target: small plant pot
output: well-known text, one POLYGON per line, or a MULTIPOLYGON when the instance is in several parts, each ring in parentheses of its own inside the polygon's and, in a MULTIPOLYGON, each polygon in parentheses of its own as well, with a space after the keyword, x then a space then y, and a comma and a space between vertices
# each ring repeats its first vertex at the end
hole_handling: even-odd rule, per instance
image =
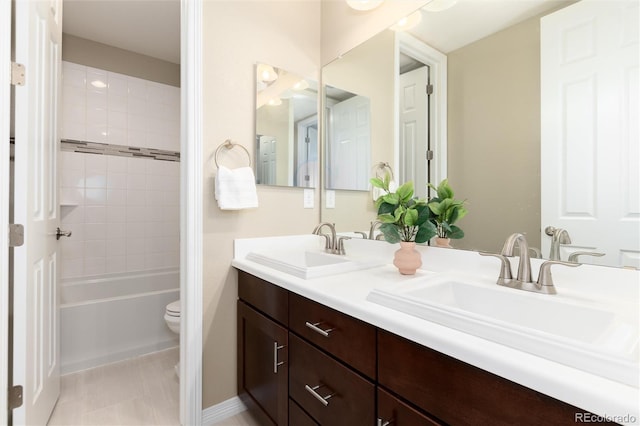
POLYGON ((400 273, 404 275, 414 275, 417 269, 422 266, 421 255, 415 248, 416 244, 415 242, 400 242, 400 249, 395 252, 393 264, 397 267, 400 273))
POLYGON ((435 245, 436 247, 447 248, 451 248, 450 243, 450 238, 435 237, 435 245))

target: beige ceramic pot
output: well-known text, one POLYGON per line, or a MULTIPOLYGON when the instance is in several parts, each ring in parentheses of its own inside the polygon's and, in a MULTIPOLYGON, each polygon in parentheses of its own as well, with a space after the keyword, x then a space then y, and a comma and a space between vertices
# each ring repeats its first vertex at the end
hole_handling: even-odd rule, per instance
POLYGON ((400 242, 400 249, 395 252, 393 264, 397 267, 400 273, 404 275, 412 275, 416 273, 416 270, 422 266, 421 255, 415 248, 416 242, 400 242))

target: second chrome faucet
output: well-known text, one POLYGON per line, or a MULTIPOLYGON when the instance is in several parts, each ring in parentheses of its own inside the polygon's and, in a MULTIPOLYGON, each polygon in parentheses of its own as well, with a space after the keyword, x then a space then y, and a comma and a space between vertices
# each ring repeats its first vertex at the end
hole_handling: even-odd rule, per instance
POLYGON ((500 254, 480 252, 481 255, 498 257, 501 261, 501 268, 497 283, 499 285, 517 289, 547 294, 556 294, 557 292, 552 279, 550 268, 554 265, 558 264, 571 267, 579 266, 579 264, 552 260, 546 261, 541 265, 537 282, 532 281, 531 264, 528 244, 524 235, 520 233, 514 233, 509 236, 505 242, 500 254), (513 257, 516 245, 519 250, 519 261, 516 279, 513 279, 509 257, 513 257))

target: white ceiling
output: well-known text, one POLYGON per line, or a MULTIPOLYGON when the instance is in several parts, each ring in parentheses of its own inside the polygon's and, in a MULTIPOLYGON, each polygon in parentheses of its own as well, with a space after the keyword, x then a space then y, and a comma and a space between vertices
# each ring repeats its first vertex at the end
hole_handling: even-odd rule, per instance
POLYGON ((180 63, 180 0, 63 0, 63 32, 69 34, 175 63, 180 63))
POLYGON ((441 52, 447 53, 525 20, 549 10, 573 3, 576 0, 458 0, 453 6, 448 9, 437 12, 429 12, 421 9, 422 19, 421 24, 408 32, 415 36, 441 52))
MULTIPOLYGON (((63 31, 69 34, 176 63, 180 63, 180 0, 64 0, 63 17, 63 31)), ((571 3, 574 0, 458 0, 454 7, 438 12, 423 12, 421 25, 409 32, 444 53, 449 52, 547 10, 571 3)))

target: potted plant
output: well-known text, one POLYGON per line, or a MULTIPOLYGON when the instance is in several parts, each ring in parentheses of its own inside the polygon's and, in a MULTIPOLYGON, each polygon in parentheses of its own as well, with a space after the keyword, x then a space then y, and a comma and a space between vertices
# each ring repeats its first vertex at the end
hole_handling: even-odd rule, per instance
POLYGON ((430 220, 434 224, 437 233, 436 246, 449 247, 449 239, 459 239, 464 237, 464 231, 453 224, 465 216, 468 212, 464 207, 465 200, 461 201, 454 198, 454 193, 452 189, 449 185, 446 178, 436 187, 429 182, 429 187, 436 191, 437 196, 430 199, 427 205, 432 214, 430 220))
POLYGON ((390 243, 400 243, 401 248, 395 253, 394 262, 402 274, 413 274, 422 264, 420 255, 415 249, 415 243, 424 243, 437 234, 435 224, 429 220, 431 215, 426 199, 420 199, 414 196, 414 189, 413 182, 407 182, 400 186, 392 193, 389 188, 390 176, 388 173, 383 179, 377 178, 370 179, 372 186, 383 190, 384 194, 377 198, 376 205, 378 215, 377 218, 382 224, 379 229, 383 234, 386 241, 390 243))

